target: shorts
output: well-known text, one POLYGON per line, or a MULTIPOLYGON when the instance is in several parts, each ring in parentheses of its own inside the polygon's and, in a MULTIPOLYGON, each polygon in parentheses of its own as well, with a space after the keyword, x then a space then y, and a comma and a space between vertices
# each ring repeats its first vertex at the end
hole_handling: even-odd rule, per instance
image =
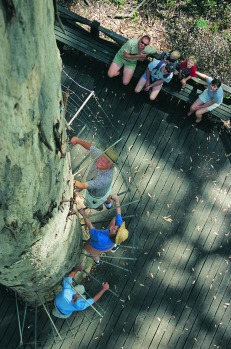
POLYGON ((112 242, 112 244, 111 248, 105 250, 101 250, 95 249, 95 248, 91 246, 89 239, 84 245, 84 247, 83 247, 88 253, 98 255, 100 253, 108 252, 109 251, 113 248, 115 247, 115 243, 112 242))
MULTIPOLYGON (((202 94, 199 95, 199 98, 204 104, 210 102, 211 100, 207 91, 206 89, 202 94)), ((213 105, 206 107, 209 111, 211 111, 218 107, 219 107, 220 104, 218 103, 214 103, 213 105)))
POLYGON ((111 185, 107 193, 102 197, 98 197, 98 198, 91 195, 90 194, 88 190, 86 192, 85 201, 85 205, 89 208, 93 209, 97 208, 106 201, 111 192, 111 187, 112 187, 111 185))
POLYGON ((115 55, 115 56, 113 60, 113 62, 117 64, 117 65, 121 67, 123 66, 129 69, 134 70, 135 70, 137 62, 135 61, 136 62, 130 61, 128 61, 124 59, 123 58, 119 52, 115 55))
POLYGON ((52 311, 52 314, 56 317, 66 319, 64 318, 69 318, 71 314, 66 315, 60 312, 58 308, 57 308, 55 304, 54 303, 54 307, 52 311))

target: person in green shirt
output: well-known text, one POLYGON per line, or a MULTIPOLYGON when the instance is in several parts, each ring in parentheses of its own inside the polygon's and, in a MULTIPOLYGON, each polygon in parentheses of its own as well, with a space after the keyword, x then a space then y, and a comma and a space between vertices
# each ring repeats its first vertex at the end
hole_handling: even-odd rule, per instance
POLYGON ((147 55, 152 54, 156 52, 156 48, 150 45, 150 38, 148 35, 144 35, 141 39, 129 39, 121 48, 117 53, 114 58, 109 68, 108 73, 108 77, 112 78, 120 74, 120 70, 124 65, 123 74, 123 81, 122 79, 124 85, 128 85, 134 73, 136 67, 137 61, 143 61, 146 59, 147 55))

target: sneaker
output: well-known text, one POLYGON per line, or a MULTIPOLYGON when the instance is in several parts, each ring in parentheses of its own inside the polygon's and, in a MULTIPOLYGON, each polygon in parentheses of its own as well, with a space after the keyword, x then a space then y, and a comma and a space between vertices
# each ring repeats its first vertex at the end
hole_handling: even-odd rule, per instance
POLYGON ((94 259, 94 264, 97 265, 97 266, 102 264, 103 262, 101 260, 95 261, 94 259))
POLYGON ((118 245, 117 245, 110 250, 113 254, 114 253, 118 250, 120 246, 118 245))
POLYGON ((107 209, 111 209, 112 207, 112 203, 107 203, 105 200, 104 205, 107 209))

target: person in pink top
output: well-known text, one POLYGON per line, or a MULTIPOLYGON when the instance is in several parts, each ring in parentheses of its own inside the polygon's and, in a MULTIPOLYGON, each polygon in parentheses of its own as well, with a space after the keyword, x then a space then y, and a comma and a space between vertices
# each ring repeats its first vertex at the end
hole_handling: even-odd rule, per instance
POLYGON ((181 62, 180 67, 180 71, 178 76, 180 80, 181 84, 181 86, 180 93, 182 93, 186 85, 187 81, 193 77, 196 77, 196 65, 197 61, 195 56, 191 55, 190 55, 186 61, 181 62))

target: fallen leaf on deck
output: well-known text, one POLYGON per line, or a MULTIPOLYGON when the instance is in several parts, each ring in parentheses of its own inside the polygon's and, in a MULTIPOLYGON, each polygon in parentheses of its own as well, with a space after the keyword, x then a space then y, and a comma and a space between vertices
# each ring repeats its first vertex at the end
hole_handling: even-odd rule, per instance
POLYGON ((164 217, 163 215, 162 217, 164 220, 171 223, 173 220, 171 217, 171 215, 167 216, 164 217))
POLYGON ((132 144, 129 148, 128 146, 128 150, 130 153, 130 151, 133 146, 132 144))

